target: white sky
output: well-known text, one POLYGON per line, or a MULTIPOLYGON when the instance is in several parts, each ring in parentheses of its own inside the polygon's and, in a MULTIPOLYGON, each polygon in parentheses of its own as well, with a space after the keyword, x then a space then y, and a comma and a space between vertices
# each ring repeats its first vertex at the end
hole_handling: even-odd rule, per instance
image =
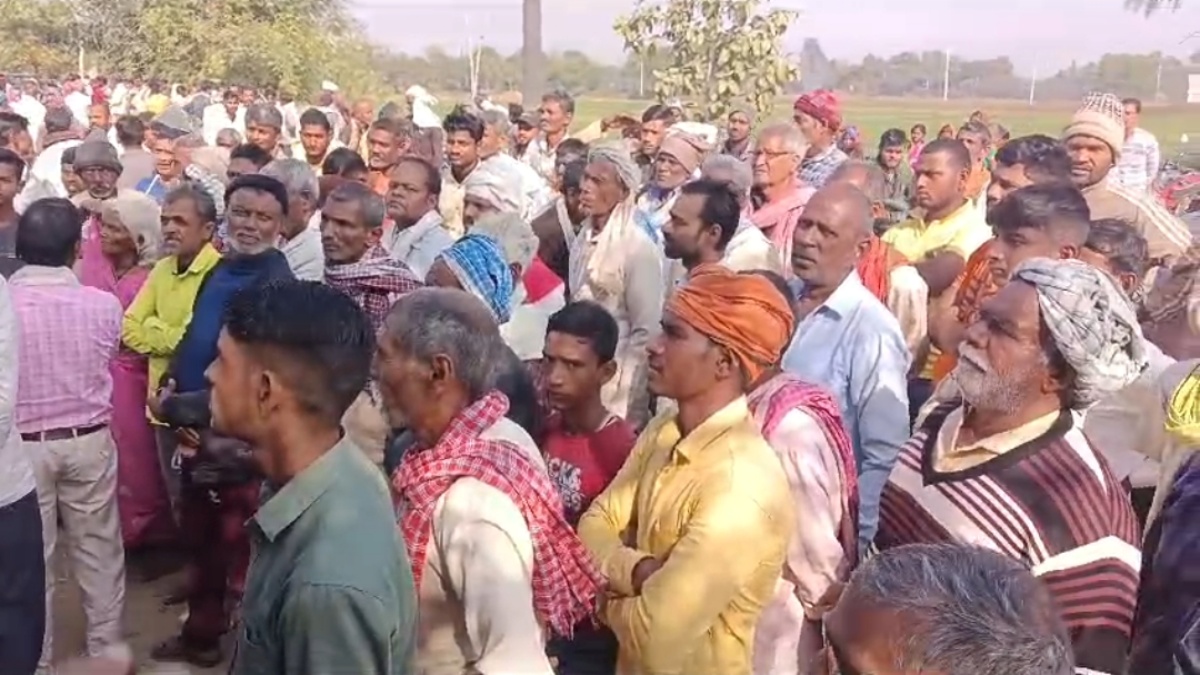
MULTIPOLYGON (((1200 49, 1200 37, 1184 40, 1194 31, 1200 31, 1200 0, 1184 0, 1184 9, 1147 19, 1125 10, 1121 0, 770 0, 767 4, 803 11, 786 41, 789 51, 798 51, 804 37, 816 37, 830 58, 860 58, 868 53, 886 56, 906 50, 947 49, 974 59, 1008 54, 1020 71, 1027 74, 1036 67, 1043 74, 1068 65, 1074 59, 1085 63, 1108 51, 1144 53, 1157 50, 1183 56, 1200 49)), ((457 53, 469 34, 506 53, 519 48, 521 41, 521 0, 349 0, 354 12, 365 24, 372 39, 392 49, 418 53, 434 43, 457 53)), ((611 29, 614 18, 632 8, 635 0, 543 0, 543 42, 548 50, 579 49, 598 59, 616 63, 622 58, 622 43, 611 29)))

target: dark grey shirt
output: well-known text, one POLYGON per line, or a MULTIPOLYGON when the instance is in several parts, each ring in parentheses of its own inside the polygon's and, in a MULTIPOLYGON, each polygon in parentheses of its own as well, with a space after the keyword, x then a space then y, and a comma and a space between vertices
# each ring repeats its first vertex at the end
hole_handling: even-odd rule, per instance
POLYGON ((350 440, 346 439, 268 498, 248 526, 255 546, 243 600, 243 618, 232 675, 407 675, 412 673, 416 646, 417 602, 409 559, 396 524, 390 492, 383 475, 350 440))

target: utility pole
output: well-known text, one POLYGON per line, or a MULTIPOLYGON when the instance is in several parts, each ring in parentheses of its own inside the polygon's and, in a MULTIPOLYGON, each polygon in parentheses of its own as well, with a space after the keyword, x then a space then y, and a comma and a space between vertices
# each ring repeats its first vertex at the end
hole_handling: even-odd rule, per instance
POLYGON ((943 94, 942 95, 943 101, 948 101, 949 89, 950 63, 950 51, 948 47, 944 52, 943 90, 943 94))
POLYGON ((545 91, 545 81, 544 58, 542 47, 542 0, 523 0, 522 17, 523 38, 522 57, 522 102, 525 107, 535 106, 545 91))
POLYGON ((1034 106, 1036 85, 1038 77, 1038 70, 1035 64, 1030 81, 1028 104, 1030 106, 1034 106))

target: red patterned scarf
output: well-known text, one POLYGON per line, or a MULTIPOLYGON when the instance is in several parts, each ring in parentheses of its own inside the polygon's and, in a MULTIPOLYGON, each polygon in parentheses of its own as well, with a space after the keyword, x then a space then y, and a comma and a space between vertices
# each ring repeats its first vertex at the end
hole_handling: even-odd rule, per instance
POLYGON ((374 329, 378 331, 392 305, 402 296, 424 285, 404 263, 392 259, 381 246, 375 245, 359 261, 347 264, 326 266, 326 283, 346 293, 366 312, 374 329))
POLYGON ((885 243, 877 236, 872 236, 867 251, 858 259, 857 270, 861 280, 865 287, 882 302, 886 305, 890 291, 890 274, 896 267, 909 264, 907 258, 890 245, 885 243))
POLYGON ((841 476, 846 501, 838 539, 851 560, 856 559, 859 498, 857 478, 857 465, 852 444, 845 428, 838 403, 831 394, 821 388, 786 373, 781 373, 768 382, 777 388, 768 401, 762 432, 768 438, 787 413, 794 409, 802 408, 815 418, 840 461, 841 476), (779 378, 786 380, 781 384, 777 383, 779 378))
POLYGON ((503 417, 509 406, 506 396, 493 390, 458 414, 432 448, 412 448, 392 476, 393 487, 400 498, 403 511, 401 526, 411 559, 416 587, 420 588, 435 506, 440 497, 460 478, 471 477, 505 493, 523 513, 532 538, 534 554, 532 582, 535 608, 540 619, 558 635, 571 636, 575 625, 593 614, 601 579, 581 541, 565 519, 561 498, 546 473, 528 460, 520 448, 509 442, 483 439, 479 436, 503 417))

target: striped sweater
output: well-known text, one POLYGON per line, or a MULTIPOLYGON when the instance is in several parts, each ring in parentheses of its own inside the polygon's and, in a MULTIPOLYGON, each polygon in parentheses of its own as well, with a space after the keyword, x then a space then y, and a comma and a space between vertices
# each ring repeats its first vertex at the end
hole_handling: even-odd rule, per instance
POLYGON ((875 544, 879 550, 912 543, 958 542, 990 548, 1026 563, 1045 583, 1060 607, 1072 639, 1078 666, 1104 673, 1123 673, 1136 603, 1141 558, 1137 523, 1129 498, 1112 475, 1106 463, 1085 438, 1075 415, 1064 411, 1046 434, 984 463, 959 472, 939 473, 933 468, 936 438, 946 416, 960 404, 952 401, 933 410, 902 451, 882 495, 880 522, 875 544))

